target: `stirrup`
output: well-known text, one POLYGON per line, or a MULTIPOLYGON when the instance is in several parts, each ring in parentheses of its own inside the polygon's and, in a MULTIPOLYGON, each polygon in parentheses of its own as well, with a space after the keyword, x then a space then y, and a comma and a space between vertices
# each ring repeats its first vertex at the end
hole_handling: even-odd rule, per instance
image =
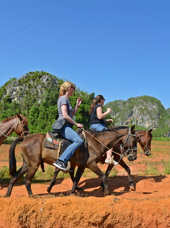
POLYGON ((67 164, 67 166, 66 170, 62 170, 63 174, 64 173, 70 172, 70 166, 71 168, 70 161, 68 161, 67 164))

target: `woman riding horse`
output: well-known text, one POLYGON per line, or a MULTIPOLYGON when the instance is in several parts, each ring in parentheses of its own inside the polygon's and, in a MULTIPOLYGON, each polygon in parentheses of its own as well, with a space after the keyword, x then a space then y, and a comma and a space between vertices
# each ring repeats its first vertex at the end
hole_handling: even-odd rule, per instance
POLYGON ((75 88, 75 84, 72 83, 68 81, 65 81, 60 87, 60 92, 58 101, 57 106, 58 104, 58 111, 59 117, 57 121, 53 124, 52 129, 53 127, 53 132, 58 131, 59 131, 62 136, 66 139, 72 142, 74 142, 70 145, 69 145, 59 158, 59 159, 54 162, 53 165, 58 168, 65 171, 67 168, 67 163, 70 159, 70 158, 73 154, 83 143, 82 139, 80 137, 72 128, 73 124, 74 125, 81 128, 83 127, 83 124, 79 123, 77 123, 72 119, 79 107, 82 102, 82 99, 80 98, 77 99, 77 101, 74 111, 70 103, 69 98, 69 97, 73 95, 75 88))

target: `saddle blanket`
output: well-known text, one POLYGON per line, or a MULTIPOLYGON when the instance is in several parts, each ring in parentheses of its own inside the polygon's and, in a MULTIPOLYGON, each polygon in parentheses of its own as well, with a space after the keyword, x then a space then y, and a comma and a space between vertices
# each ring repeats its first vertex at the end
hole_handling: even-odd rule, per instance
POLYGON ((61 138, 56 138, 58 139, 54 138, 53 137, 53 136, 51 132, 47 132, 46 137, 44 143, 44 147, 45 147, 49 149, 57 150, 61 148, 61 144, 62 142, 61 138))

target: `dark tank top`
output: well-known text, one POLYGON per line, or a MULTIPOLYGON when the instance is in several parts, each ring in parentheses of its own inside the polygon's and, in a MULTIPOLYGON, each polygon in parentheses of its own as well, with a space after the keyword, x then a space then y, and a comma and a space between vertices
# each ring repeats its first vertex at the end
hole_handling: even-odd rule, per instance
POLYGON ((91 115, 90 121, 90 125, 95 124, 100 124, 98 123, 102 124, 106 124, 105 123, 104 119, 98 119, 97 115, 96 110, 98 107, 102 107, 102 105, 98 104, 93 108, 91 115))

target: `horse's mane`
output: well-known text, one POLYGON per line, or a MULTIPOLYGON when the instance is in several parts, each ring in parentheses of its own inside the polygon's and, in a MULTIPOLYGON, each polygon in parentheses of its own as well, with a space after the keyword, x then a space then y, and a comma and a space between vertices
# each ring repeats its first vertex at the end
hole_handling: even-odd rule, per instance
MULTIPOLYGON (((3 120, 2 119, 2 123, 5 123, 13 119, 17 118, 17 115, 14 116, 10 117, 9 117, 3 120)), ((20 115, 21 117, 27 120, 28 119, 21 114, 20 115)))
POLYGON ((97 131, 89 130, 88 132, 93 135, 96 136, 100 135, 104 133, 113 131, 116 132, 117 130, 128 129, 130 129, 126 126, 118 126, 120 127, 108 128, 107 130, 97 131))
POLYGON ((16 116, 11 116, 13 117, 9 117, 3 120, 2 119, 2 123, 4 123, 10 121, 12 119, 16 118, 16 116))
POLYGON ((147 134, 152 136, 152 133, 146 130, 139 130, 135 132, 147 132, 147 134))

